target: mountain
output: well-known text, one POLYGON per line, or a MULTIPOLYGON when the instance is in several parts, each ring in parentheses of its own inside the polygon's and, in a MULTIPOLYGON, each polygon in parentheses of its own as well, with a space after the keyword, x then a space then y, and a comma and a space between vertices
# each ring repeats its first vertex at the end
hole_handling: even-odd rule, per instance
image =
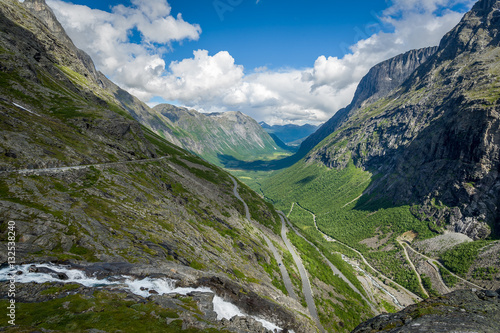
MULTIPOLYGON (((14 329, 5 316, 0 321, 1 329, 32 331, 42 330, 65 331, 87 330, 140 332, 213 331, 245 331, 264 332, 271 323, 296 332, 314 332, 316 325, 299 301, 288 296, 282 277, 282 256, 290 255, 278 233, 281 227, 280 217, 273 207, 221 169, 174 145, 139 123, 131 114, 147 113, 148 108, 108 81, 96 70, 90 58, 76 48, 66 35, 43 0, 1 0, 0 5, 0 224, 0 280, 5 281, 15 276, 17 315, 14 329), (240 316, 231 320, 219 318, 217 314, 235 310, 237 305, 240 316), (183 291, 171 292, 176 287, 188 288, 183 291)), ((2 282, 0 304, 6 307, 11 304, 8 285, 2 282)))
POLYGON ((496 1, 479 1, 464 18, 460 24, 446 35, 441 42, 438 51, 419 67, 399 89, 388 96, 351 114, 342 126, 309 155, 309 159, 319 160, 329 166, 345 167, 348 158, 358 167, 378 173, 383 177, 373 183, 369 192, 387 198, 394 204, 422 204, 420 211, 439 226, 445 226, 451 230, 464 233, 473 238, 486 238, 492 232, 500 232, 497 185, 500 180, 495 171, 499 168, 497 132, 496 103, 498 98, 497 83, 490 78, 497 75, 499 45, 498 40, 496 1), (338 145, 346 139, 348 145, 338 145), (439 208, 431 204, 439 201, 439 208))
MULTIPOLYGON (((90 58, 72 44, 43 0, 0 0, 0 226, 0 282, 15 281, 0 284, 0 307, 11 307, 9 315, 0 317, 0 329, 8 331, 195 332, 271 332, 279 328, 300 333, 318 332, 324 324, 327 331, 348 332, 361 322, 390 307, 390 299, 361 284, 354 268, 344 262, 341 255, 319 244, 310 243, 288 224, 286 217, 258 195, 224 171, 167 140, 168 135, 182 133, 174 123, 121 89, 96 70, 90 58), (162 136, 155 133, 154 122, 162 122, 162 136)), ((256 124, 238 113, 208 116, 232 123, 248 121, 249 126, 256 124)))
POLYGON ((313 239, 320 241, 325 237, 342 242, 364 255, 373 267, 422 298, 465 287, 496 289, 500 287, 500 249, 496 240, 500 234, 499 197, 499 122, 498 117, 500 52, 499 15, 500 2, 481 0, 467 13, 459 24, 444 37, 437 48, 411 51, 374 67, 360 85, 352 104, 338 113, 303 143, 302 148, 314 147, 296 164, 262 182, 261 191, 279 208, 290 212, 290 219, 313 239), (395 81, 385 80, 392 68, 402 71, 395 81), (313 221, 306 217, 305 212, 313 215, 313 221))
POLYGON ((269 134, 274 134, 282 141, 287 144, 292 145, 298 145, 319 128, 318 126, 307 124, 299 126, 300 125, 287 124, 289 125, 269 125, 263 121, 259 123, 269 134))
POLYGON ((329 135, 338 129, 342 123, 352 112, 369 103, 377 100, 388 95, 393 89, 397 88, 423 63, 436 52, 437 47, 431 47, 418 50, 412 50, 404 54, 399 55, 383 62, 371 68, 369 72, 359 83, 352 101, 349 106, 340 110, 328 121, 303 141, 297 154, 301 159, 313 148, 329 135))
MULTIPOLYGON (((215 164, 221 164, 221 160, 227 159, 248 160, 256 159, 277 154, 283 154, 288 151, 282 147, 262 129, 254 119, 239 112, 227 112, 206 114, 189 109, 166 104, 159 104, 152 109, 163 119, 167 119, 177 128, 176 137, 180 146, 198 155, 215 164)), ((145 121, 159 134, 163 136, 164 128, 163 123, 158 122, 154 123, 145 121)))

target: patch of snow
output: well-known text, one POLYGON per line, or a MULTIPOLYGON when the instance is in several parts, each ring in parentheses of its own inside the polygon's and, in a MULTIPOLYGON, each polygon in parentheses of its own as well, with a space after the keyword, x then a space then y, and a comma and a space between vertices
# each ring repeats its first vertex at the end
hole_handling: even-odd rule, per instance
POLYGON ((13 102, 12 104, 17 107, 30 113, 35 115, 39 116, 38 114, 18 104, 13 102))

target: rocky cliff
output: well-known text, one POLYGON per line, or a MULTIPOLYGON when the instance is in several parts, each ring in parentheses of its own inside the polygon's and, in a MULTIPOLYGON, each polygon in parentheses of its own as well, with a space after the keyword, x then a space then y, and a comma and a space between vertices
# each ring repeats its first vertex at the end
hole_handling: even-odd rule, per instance
POLYGON ((396 56, 373 67, 364 78, 360 82, 357 88, 353 99, 349 106, 340 110, 328 121, 324 124, 314 133, 305 140, 301 145, 297 155, 303 157, 312 149, 330 134, 337 130, 350 114, 363 106, 386 96, 394 89, 399 87, 414 71, 432 55, 436 52, 437 47, 431 47, 418 50, 412 50, 404 54, 396 56))
MULTIPOLYGON (((126 274, 135 282, 154 278, 164 282, 171 278, 181 287, 210 287, 220 296, 230 300, 249 315, 260 317, 297 332, 312 332, 314 325, 300 313, 303 309, 299 302, 286 296, 277 261, 262 237, 266 234, 276 244, 286 247, 276 234, 281 223, 277 212, 253 192, 238 182, 239 194, 248 203, 253 222, 246 220, 244 205, 234 196, 232 179, 227 173, 167 141, 139 123, 131 116, 148 110, 97 72, 88 57, 77 50, 59 28, 44 1, 0 0, 0 263, 7 263, 7 243, 9 232, 16 234, 16 264, 57 262, 66 270, 72 268, 110 282, 119 274, 126 274)), ((68 276, 52 269, 34 267, 30 273, 44 273, 51 276, 52 282, 18 284, 17 306, 20 312, 15 329, 30 331, 43 330, 72 331, 97 327, 110 331, 127 324, 125 330, 139 333, 142 321, 152 325, 149 331, 192 330, 265 331, 262 324, 251 318, 221 321, 215 315, 213 301, 215 294, 156 295, 154 288, 146 297, 135 294, 121 283, 104 289, 64 283, 68 276)), ((29 273, 18 266, 14 272, 19 279, 29 273)), ((1 306, 8 304, 7 293, 1 292, 1 306)), ((10 326, 3 317, 0 324, 4 328, 10 326)))
POLYGON ((440 226, 466 234, 475 239, 487 237, 492 232, 499 233, 499 155, 498 82, 496 78, 500 67, 499 56, 498 13, 499 1, 479 1, 457 26, 443 38, 437 51, 431 56, 398 88, 386 96, 364 104, 361 108, 349 111, 341 121, 331 121, 335 125, 329 137, 309 155, 308 160, 317 160, 332 168, 343 168, 351 161, 357 166, 378 175, 365 195, 371 195, 372 200, 389 199, 393 205, 411 204, 420 205, 417 214, 440 226))
POLYGON ((380 315, 358 326, 352 333, 366 333, 387 332, 396 333, 405 332, 409 333, 426 332, 456 332, 471 333, 475 332, 490 333, 494 333, 498 332, 498 323, 500 320, 500 296, 497 292, 486 290, 479 291, 461 290, 440 297, 429 299, 419 304, 413 305, 400 312, 393 314, 386 314, 380 315))

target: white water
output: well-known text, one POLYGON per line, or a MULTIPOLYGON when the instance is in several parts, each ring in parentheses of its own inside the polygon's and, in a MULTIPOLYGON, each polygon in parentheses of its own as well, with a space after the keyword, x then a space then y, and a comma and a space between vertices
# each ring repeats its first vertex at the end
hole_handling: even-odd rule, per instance
MULTIPOLYGON (((212 290, 206 287, 196 288, 180 288, 175 287, 175 280, 164 278, 146 278, 138 280, 128 276, 118 276, 114 282, 106 279, 98 279, 95 277, 89 277, 82 271, 52 264, 36 264, 36 268, 46 268, 58 273, 64 273, 69 279, 62 280, 48 273, 41 273, 29 272, 29 268, 33 265, 24 265, 16 266, 11 270, 8 266, 0 270, 0 282, 9 280, 14 274, 16 283, 29 283, 33 282, 38 283, 52 282, 73 283, 77 283, 87 287, 118 286, 135 294, 146 298, 152 295, 149 291, 156 291, 159 295, 170 294, 175 294, 186 295, 192 292, 198 292, 213 293, 212 290), (15 274, 20 271, 20 275, 15 274)), ((215 295, 213 301, 213 309, 217 316, 217 320, 227 319, 228 320, 236 316, 247 317, 236 305, 225 301, 221 298, 215 295)), ((279 332, 283 329, 270 322, 260 318, 252 316, 257 321, 261 323, 266 329, 279 332)))
MULTIPOLYGON (((213 302, 214 310, 217 314, 217 319, 219 320, 226 319, 230 319, 236 316, 242 317, 246 316, 238 307, 231 303, 225 301, 221 298, 215 295, 213 302)), ((250 316, 253 318, 264 326, 268 330, 280 332, 282 329, 274 324, 270 322, 260 318, 254 316, 250 316)))
POLYGON ((217 296, 215 296, 213 300, 214 310, 217 314, 217 319, 219 320, 226 319, 228 320, 236 316, 245 316, 238 307, 231 303, 225 301, 221 298, 217 296))

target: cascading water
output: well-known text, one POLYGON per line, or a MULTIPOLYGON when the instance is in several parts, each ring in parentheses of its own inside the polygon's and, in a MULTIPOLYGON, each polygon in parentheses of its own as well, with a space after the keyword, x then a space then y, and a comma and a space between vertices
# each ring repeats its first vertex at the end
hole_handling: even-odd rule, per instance
MULTIPOLYGON (((109 279, 99 279, 95 277, 89 277, 83 271, 53 264, 38 264, 32 265, 29 264, 16 266, 12 269, 8 267, 0 269, 0 282, 10 280, 14 274, 16 283, 44 283, 48 282, 77 283, 87 287, 95 287, 116 286, 129 291, 134 294, 144 297, 151 296, 151 290, 159 294, 157 295, 172 294, 186 295, 192 292, 198 292, 213 293, 213 291, 207 287, 193 288, 179 288, 175 286, 175 280, 166 278, 152 278, 134 279, 133 277, 124 275, 120 276, 114 276, 109 279)), ((214 296, 213 301, 213 309, 216 314, 218 320, 226 319, 228 320, 236 316, 247 317, 236 305, 225 301, 218 296, 214 296)), ((282 329, 269 321, 253 316, 250 316, 260 323, 267 329, 276 332, 282 331, 282 329)))

